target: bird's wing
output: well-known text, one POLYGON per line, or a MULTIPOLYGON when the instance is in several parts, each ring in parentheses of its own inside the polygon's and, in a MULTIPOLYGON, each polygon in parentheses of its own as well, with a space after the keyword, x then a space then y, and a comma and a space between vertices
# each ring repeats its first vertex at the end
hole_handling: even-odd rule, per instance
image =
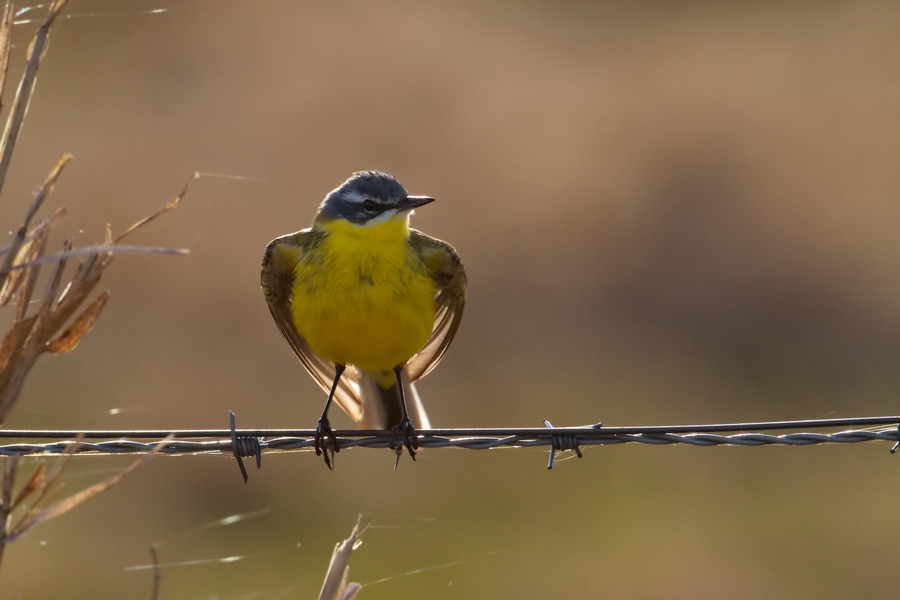
POLYGON ((455 335, 461 320, 466 297, 466 275, 458 254, 451 245, 415 230, 411 230, 410 242, 429 270, 436 285, 435 308, 435 318, 432 333, 423 348, 405 365, 411 381, 415 381, 428 374, 440 361, 455 335))
MULTIPOLYGON (((329 393, 336 374, 335 365, 314 353, 307 342, 298 333, 294 325, 291 305, 293 294, 294 271, 298 263, 322 234, 309 228, 277 238, 269 243, 264 254, 261 271, 261 284, 268 307, 279 329, 303 365, 322 389, 329 393)), ((354 369, 348 369, 343 375, 335 392, 334 400, 354 421, 359 421, 363 415, 358 377, 354 369)))

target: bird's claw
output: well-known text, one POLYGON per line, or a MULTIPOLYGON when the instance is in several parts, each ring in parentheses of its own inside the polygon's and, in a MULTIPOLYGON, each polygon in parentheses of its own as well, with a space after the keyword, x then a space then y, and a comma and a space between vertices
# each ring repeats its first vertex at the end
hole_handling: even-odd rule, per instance
POLYGON ((390 448, 398 451, 398 460, 404 446, 413 460, 415 460, 416 452, 418 447, 417 432, 411 421, 408 417, 404 417, 399 424, 393 427, 390 448))
POLYGON ((329 469, 333 470, 333 466, 332 462, 335 452, 339 451, 336 437, 330 425, 328 417, 321 417, 317 423, 315 431, 314 445, 317 456, 324 454, 324 460, 329 469), (332 453, 329 457, 329 449, 332 453))

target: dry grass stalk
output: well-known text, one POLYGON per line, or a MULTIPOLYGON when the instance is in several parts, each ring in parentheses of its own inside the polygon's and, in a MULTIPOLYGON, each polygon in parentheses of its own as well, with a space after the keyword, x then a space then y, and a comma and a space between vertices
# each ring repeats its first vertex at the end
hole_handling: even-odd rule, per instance
POLYGON ((361 584, 354 582, 349 582, 349 560, 352 552, 362 542, 358 539, 361 534, 360 527, 361 517, 360 515, 349 537, 336 545, 319 595, 317 600, 355 600, 361 588, 361 584))
POLYGON ((14 15, 14 8, 11 2, 7 2, 0 18, 0 106, 2 106, 2 92, 5 87, 5 83, 8 70, 9 58, 12 36, 11 37, 14 15))
MULTIPOLYGON (((105 290, 88 302, 104 271, 117 253, 187 253, 183 250, 118 245, 124 237, 180 203, 188 186, 161 210, 140 221, 115 238, 108 227, 102 244, 74 249, 70 241, 64 241, 61 253, 45 256, 50 234, 67 214, 63 207, 41 220, 36 216, 72 157, 67 154, 58 160, 31 203, 9 246, 0 250, 0 308, 6 307, 15 299, 13 320, 0 346, 0 426, 18 402, 26 378, 38 357, 46 352, 60 354, 72 351, 95 324, 109 298, 105 290), (43 264, 50 265, 51 271, 38 302, 34 301, 43 264), (73 275, 66 282, 64 275, 68 262, 77 257, 79 261, 73 275)), ((168 439, 160 443, 149 453, 112 477, 74 493, 56 502, 51 501, 61 488, 58 480, 71 455, 53 463, 49 470, 39 464, 18 491, 14 492, 19 463, 19 457, 0 457, 0 561, 6 545, 42 524, 71 510, 119 482, 163 447, 168 439), (18 517, 14 522, 12 513, 18 509, 18 517)), ((27 52, 27 63, 8 116, 0 147, 0 187, 1 191, 34 88, 37 74, 46 49, 52 25, 68 0, 53 0, 43 23, 36 32, 27 52)), ((7 1, 0 15, 0 95, 7 75, 14 12, 12 3, 7 1)), ((77 442, 72 445, 72 453, 78 446, 77 442)))
MULTIPOLYGON (((28 49, 26 69, 21 79, 13 102, 0 147, 0 192, 6 179, 6 174, 12 157, 17 139, 29 107, 37 77, 38 70, 44 57, 52 25, 61 12, 68 0, 54 0, 50 6, 47 17, 36 33, 28 49)), ((12 26, 12 3, 7 1, 4 16, 4 25, 6 24, 5 17, 9 15, 9 25, 6 30, 8 35, 12 26)), ((6 55, 3 59, 5 76, 5 66, 8 62, 9 50, 9 44, 7 40, 6 55)))
POLYGON ((19 457, 10 457, 6 462, 0 483, 0 561, 7 543, 13 542, 40 525, 73 509, 122 481, 125 477, 155 456, 174 437, 170 435, 159 443, 150 451, 121 471, 110 477, 51 504, 45 505, 62 490, 58 481, 68 461, 74 454, 79 444, 76 441, 62 459, 54 462, 48 473, 42 464, 38 466, 17 493, 13 494, 14 484, 18 467, 19 457), (14 523, 12 517, 13 511, 22 508, 22 513, 14 523), (29 498, 33 499, 29 505, 24 504, 29 498))
MULTIPOLYGON (((5 305, 18 294, 15 318, 0 347, 0 425, 4 422, 16 404, 28 373, 40 355, 46 352, 60 354, 73 350, 85 334, 91 330, 108 299, 108 292, 104 291, 86 307, 82 307, 99 282, 103 272, 117 253, 126 252, 184 254, 183 250, 116 245, 109 230, 103 244, 74 250, 67 241, 61 253, 51 256, 44 256, 52 227, 64 213, 57 212, 49 218, 28 227, 42 201, 50 192, 70 157, 65 155, 59 161, 39 191, 12 243, 5 251, 6 255, 0 274, 0 307, 5 305), (53 264, 53 270, 43 293, 43 300, 30 316, 27 311, 37 284, 41 266, 47 263, 53 264), (71 279, 59 294, 63 271, 70 257, 84 256, 71 279), (61 328, 72 319, 66 330, 61 328)), ((178 204, 187 188, 158 212, 140 221, 114 240, 117 241, 178 204)))

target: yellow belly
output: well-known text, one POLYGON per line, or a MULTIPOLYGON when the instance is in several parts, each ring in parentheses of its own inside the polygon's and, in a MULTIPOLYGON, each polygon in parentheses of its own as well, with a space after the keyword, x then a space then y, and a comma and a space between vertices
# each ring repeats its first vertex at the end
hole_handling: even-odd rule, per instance
MULTIPOLYGON (((351 364, 369 371, 389 370, 408 361, 420 350, 431 333, 434 319, 434 281, 405 241, 402 230, 373 232, 347 225, 341 225, 324 238, 318 249, 299 262, 294 273, 292 313, 297 331, 317 354, 334 363, 351 364)), ((385 224, 375 229, 393 226, 385 224)))

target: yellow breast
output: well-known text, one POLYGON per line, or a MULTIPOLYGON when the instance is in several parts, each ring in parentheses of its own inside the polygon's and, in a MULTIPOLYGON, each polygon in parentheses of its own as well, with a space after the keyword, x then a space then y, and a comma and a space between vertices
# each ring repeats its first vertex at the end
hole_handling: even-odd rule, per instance
POLYGON ((408 243, 409 231, 405 218, 396 218, 380 224, 361 228, 341 219, 319 225, 328 233, 319 245, 300 260, 294 272, 292 315, 298 332, 318 355, 337 364, 351 364, 369 371, 389 370, 408 361, 420 350, 431 333, 433 327, 435 286, 430 274, 408 243))

